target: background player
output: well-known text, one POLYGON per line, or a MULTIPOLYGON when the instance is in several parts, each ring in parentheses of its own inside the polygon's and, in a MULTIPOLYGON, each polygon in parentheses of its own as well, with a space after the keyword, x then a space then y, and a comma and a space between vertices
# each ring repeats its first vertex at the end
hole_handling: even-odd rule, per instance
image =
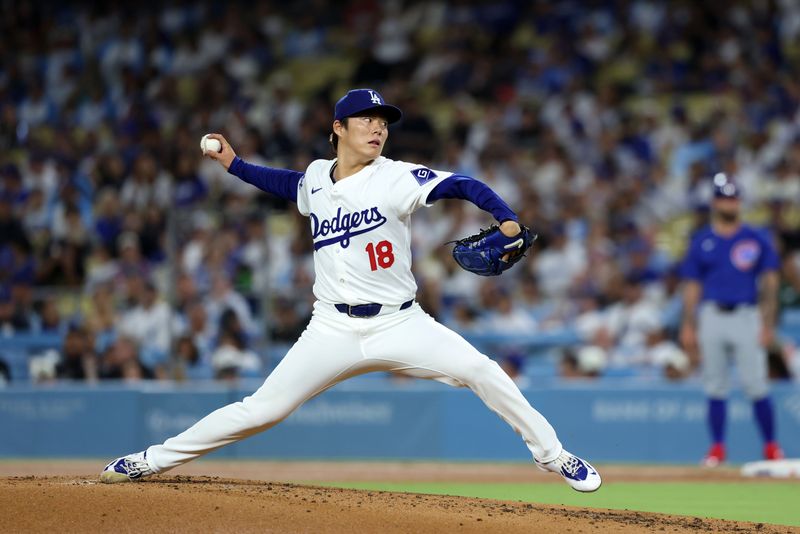
POLYGON ((729 356, 735 361, 744 391, 753 402, 754 416, 764 441, 764 458, 781 459, 783 454, 775 439, 774 412, 768 392, 766 347, 772 342, 776 320, 779 259, 773 245, 765 234, 741 222, 739 188, 722 173, 714 176, 711 224, 697 231, 693 237, 683 264, 683 274, 685 279, 683 320, 680 339, 687 350, 699 349, 702 359, 702 376, 708 400, 708 422, 713 444, 703 462, 712 468, 725 460, 725 428, 727 399, 729 392, 729 356))
POLYGON ((338 158, 311 162, 305 173, 257 166, 241 161, 221 135, 212 136, 222 142, 222 152, 209 154, 233 174, 263 190, 297 203, 298 211, 310 219, 314 250, 315 282, 313 290, 317 300, 309 326, 255 394, 213 412, 182 433, 148 449, 110 462, 100 475, 104 482, 126 481, 166 471, 216 449, 274 426, 307 400, 349 377, 372 371, 389 371, 470 388, 484 403, 520 433, 539 467, 561 474, 569 485, 579 491, 595 491, 602 482, 593 466, 564 450, 549 422, 529 404, 512 380, 491 360, 450 330, 435 321, 414 302, 416 286, 411 270, 409 222, 411 213, 442 198, 466 198, 498 219, 508 247, 517 246, 521 232, 515 213, 487 186, 468 177, 381 157, 390 124, 403 116, 398 108, 386 104, 374 89, 351 90, 336 103, 331 140, 338 158))

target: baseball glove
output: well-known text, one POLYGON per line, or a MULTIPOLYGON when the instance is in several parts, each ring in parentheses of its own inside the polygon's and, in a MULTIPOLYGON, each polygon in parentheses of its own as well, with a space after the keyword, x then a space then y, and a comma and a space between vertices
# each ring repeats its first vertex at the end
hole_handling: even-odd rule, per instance
POLYGON ((496 224, 478 233, 453 242, 455 246, 452 253, 455 260, 463 269, 482 276, 495 276, 501 274, 522 259, 538 236, 530 231, 529 227, 521 226, 521 232, 513 237, 506 237, 496 224))

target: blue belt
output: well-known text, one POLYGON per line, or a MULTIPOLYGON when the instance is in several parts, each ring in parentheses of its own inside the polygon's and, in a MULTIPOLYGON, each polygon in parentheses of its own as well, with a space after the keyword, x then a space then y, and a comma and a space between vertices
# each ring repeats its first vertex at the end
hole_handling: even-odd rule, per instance
MULTIPOLYGON (((383 305, 375 303, 367 303, 369 304, 353 305, 355 306, 344 304, 334 304, 335 308, 340 312, 352 317, 359 317, 364 318, 377 316, 380 312, 383 306, 383 305)), ((409 308, 414 303, 414 298, 400 305, 399 310, 403 310, 409 308)))

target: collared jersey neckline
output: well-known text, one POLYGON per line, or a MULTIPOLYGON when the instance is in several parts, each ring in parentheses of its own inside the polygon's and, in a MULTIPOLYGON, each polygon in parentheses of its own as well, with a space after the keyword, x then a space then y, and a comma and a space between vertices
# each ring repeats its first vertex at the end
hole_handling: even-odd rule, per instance
POLYGON ((342 179, 338 181, 334 178, 334 172, 338 165, 338 158, 334 159, 329 172, 329 176, 333 185, 343 182, 344 180, 359 176, 365 171, 369 169, 373 168, 382 161, 386 159, 384 156, 378 156, 369 164, 357 172, 342 179))

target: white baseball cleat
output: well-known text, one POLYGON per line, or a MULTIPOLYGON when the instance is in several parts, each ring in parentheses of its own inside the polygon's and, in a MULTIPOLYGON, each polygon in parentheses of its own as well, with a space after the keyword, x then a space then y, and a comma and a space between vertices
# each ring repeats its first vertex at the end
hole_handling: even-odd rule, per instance
POLYGON ((569 485, 574 489, 581 492, 595 492, 602 484, 601 478, 597 471, 591 464, 563 449, 560 455, 555 460, 545 463, 536 462, 537 467, 544 471, 550 471, 560 474, 569 485))
POLYGON ((109 463, 100 474, 100 481, 106 483, 113 483, 133 481, 137 480, 143 477, 155 474, 146 459, 146 452, 143 451, 122 457, 116 459, 109 463))

